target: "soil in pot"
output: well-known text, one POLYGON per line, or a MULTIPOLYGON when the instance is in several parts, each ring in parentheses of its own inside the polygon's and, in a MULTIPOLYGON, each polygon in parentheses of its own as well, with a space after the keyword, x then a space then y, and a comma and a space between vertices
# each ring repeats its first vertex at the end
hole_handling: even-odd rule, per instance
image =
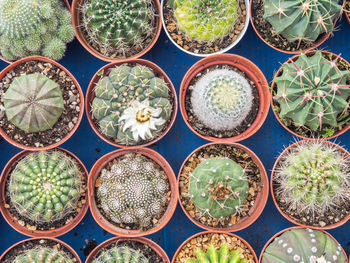
MULTIPOLYGON (((45 147, 59 142, 69 134, 77 124, 81 110, 80 106, 80 97, 78 89, 71 78, 67 75, 65 71, 50 63, 41 61, 34 60, 19 65, 8 72, 0 82, 0 128, 14 141, 22 145, 32 147, 45 147), (58 113, 48 127, 46 121, 40 122, 36 130, 42 129, 41 124, 45 123, 46 130, 31 132, 30 131, 26 132, 28 124, 19 129, 19 124, 14 125, 7 117, 6 108, 4 105, 4 97, 6 93, 17 78, 24 75, 28 75, 37 74, 47 77, 43 80, 51 85, 50 79, 58 85, 62 95, 57 95, 55 90, 55 96, 59 97, 62 96, 63 101, 58 97, 59 103, 63 104, 60 109, 61 115, 58 113)), ((50 109, 57 109, 54 104, 50 109)), ((51 116, 51 110, 46 113, 51 116)), ((33 123, 29 125, 34 125, 33 123)))

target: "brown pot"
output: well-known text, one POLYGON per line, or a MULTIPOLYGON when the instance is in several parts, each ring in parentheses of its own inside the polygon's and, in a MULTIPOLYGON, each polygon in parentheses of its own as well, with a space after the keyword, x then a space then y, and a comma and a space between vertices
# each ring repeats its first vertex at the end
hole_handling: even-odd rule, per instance
MULTIPOLYGON (((291 216, 282 211, 278 203, 274 194, 274 177, 276 169, 283 156, 293 148, 296 147, 301 144, 307 142, 306 140, 302 140, 294 143, 286 148, 279 156, 274 165, 272 171, 270 182, 271 193, 273 201, 277 209, 281 214, 284 217, 293 224, 298 225, 305 228, 309 228, 321 230, 324 230, 336 228, 346 223, 350 218, 350 213, 344 218, 338 222, 333 224, 324 226, 325 227, 311 226, 307 225, 300 222, 291 216)), ((350 158, 350 153, 346 150, 340 146, 332 142, 328 141, 324 141, 324 143, 329 144, 329 145, 337 148, 341 152, 349 158, 350 158)))
POLYGON ((181 84, 179 97, 181 114, 187 126, 197 135, 205 140, 219 142, 235 142, 247 139, 259 130, 266 118, 269 110, 269 98, 268 83, 264 75, 256 65, 249 60, 238 55, 230 54, 216 54, 202 59, 196 63, 188 70, 183 79, 181 84), (210 66, 218 65, 219 64, 226 64, 237 68, 245 73, 250 80, 254 82, 259 93, 260 103, 256 119, 246 131, 236 136, 229 138, 218 138, 210 136, 206 136, 201 134, 194 129, 188 121, 188 117, 185 105, 186 92, 192 79, 199 73, 210 66))
POLYGON ((75 33, 78 40, 81 44, 89 53, 102 60, 109 62, 116 62, 123 61, 127 59, 135 59, 140 57, 147 53, 154 46, 158 39, 160 34, 162 25, 161 18, 160 14, 161 14, 160 4, 158 0, 153 0, 158 14, 157 26, 155 35, 154 35, 152 40, 146 48, 140 52, 130 57, 126 58, 111 58, 104 55, 100 53, 91 46, 86 39, 81 29, 80 12, 80 7, 84 0, 73 0, 71 9, 73 20, 73 25, 75 29, 75 33))
POLYGON ((176 186, 176 177, 171 167, 165 159, 160 154, 153 150, 148 148, 138 147, 140 148, 126 148, 117 150, 109 153, 103 156, 95 163, 90 172, 88 179, 88 194, 90 210, 95 220, 102 228, 111 233, 118 236, 129 237, 138 237, 152 234, 160 230, 168 223, 175 211, 177 203, 178 193, 176 186), (129 230, 121 228, 113 224, 104 218, 97 206, 95 196, 95 184, 96 180, 99 176, 101 170, 111 161, 128 153, 134 153, 141 154, 155 161, 165 172, 169 181, 171 193, 171 197, 167 208, 163 215, 159 220, 159 224, 155 227, 146 231, 138 230, 129 230))
MULTIPOLYGON (((274 76, 274 78, 272 82, 270 93, 270 101, 273 113, 280 124, 289 132, 293 134, 293 135, 306 140, 328 140, 336 137, 343 134, 344 133, 350 128, 350 124, 349 124, 344 128, 340 131, 337 132, 333 135, 329 137, 323 138, 311 138, 298 134, 285 125, 280 119, 278 113, 274 110, 273 109, 274 107, 273 92, 275 84, 274 79, 275 81, 275 77, 279 76, 281 74, 283 63, 277 72, 274 76)), ((287 60, 285 63, 291 61, 296 61, 299 56, 300 55, 295 55, 287 60)), ((331 54, 336 57, 337 57, 337 55, 333 53, 325 51, 322 51, 323 54, 327 55, 331 54)), ((345 59, 341 58, 344 62, 350 66, 349 61, 348 63, 345 59)), ((317 51, 310 51, 306 54, 313 54, 317 51)))
POLYGON ((7 73, 19 65, 29 61, 41 61, 46 63, 50 63, 61 69, 71 78, 79 93, 80 102, 79 106, 81 110, 77 121, 73 129, 60 141, 56 143, 44 147, 40 147, 26 146, 19 143, 14 140, 8 136, 4 130, 0 126, 0 135, 4 138, 11 144, 19 148, 31 151, 35 151, 52 149, 62 144, 68 140, 75 132, 79 126, 82 119, 84 110, 83 111, 84 105, 84 96, 80 86, 78 82, 72 74, 63 66, 57 62, 45 57, 39 56, 32 56, 23 58, 12 63, 2 70, 0 74, 0 81, 5 77, 7 73))
POLYGON ((143 237, 129 237, 131 238, 123 237, 115 237, 105 241, 95 248, 88 256, 85 262, 86 263, 91 263, 95 260, 98 255, 99 257, 99 252, 110 246, 119 242, 127 241, 131 241, 141 243, 153 249, 162 259, 164 263, 170 263, 170 261, 166 253, 165 252, 158 244, 151 240, 147 238, 143 237))
POLYGON ((249 226, 255 222, 261 214, 267 202, 269 193, 269 182, 267 174, 263 164, 253 151, 243 145, 236 143, 210 143, 205 145, 201 146, 195 150, 186 158, 181 167, 179 171, 177 182, 177 186, 179 193, 179 203, 182 209, 185 214, 193 223, 199 227, 209 231, 222 232, 232 232, 239 231, 249 226), (222 144, 231 145, 244 151, 251 157, 254 162, 258 167, 261 173, 261 182, 262 188, 257 195, 253 205, 250 209, 247 216, 242 218, 235 224, 231 226, 224 228, 214 227, 208 226, 194 219, 187 211, 181 201, 180 184, 180 176, 185 165, 191 156, 196 152, 204 148, 216 144, 222 144))
POLYGON ((94 131, 101 139, 110 144, 114 146, 122 148, 137 147, 144 146, 142 147, 148 146, 155 143, 164 137, 168 132, 171 128, 175 121, 177 113, 177 97, 175 89, 170 79, 167 75, 162 69, 152 62, 147 60, 141 59, 133 59, 131 60, 124 60, 117 62, 111 63, 104 66, 97 71, 90 82, 87 90, 86 95, 85 105, 86 115, 91 126, 94 131), (133 63, 143 65, 148 67, 152 69, 156 73, 160 75, 170 87, 170 89, 173 94, 174 98, 173 103, 173 112, 170 123, 167 128, 162 135, 147 143, 133 146, 128 146, 119 144, 115 142, 111 139, 101 133, 99 129, 95 124, 93 120, 91 106, 92 102, 95 97, 94 89, 96 84, 101 78, 107 76, 109 73, 111 71, 109 70, 125 63, 133 63), (99 77, 98 73, 102 71, 104 69, 104 75, 99 77))
POLYGON ((64 242, 55 238, 44 237, 42 238, 31 238, 18 242, 7 249, 0 257, 0 262, 2 262, 7 253, 11 251, 14 248, 26 242, 37 240, 47 239, 58 243, 65 248, 73 255, 76 260, 77 263, 81 263, 81 261, 78 255, 75 251, 74 249, 64 242))
MULTIPOLYGON (((88 209, 87 192, 85 198, 85 203, 79 212, 70 222, 65 225, 55 229, 51 230, 30 230, 25 226, 21 225, 14 217, 6 206, 6 195, 5 190, 8 177, 11 171, 12 171, 19 161, 32 152, 27 150, 24 150, 13 157, 6 165, 2 172, 0 180, 0 210, 4 218, 9 225, 18 232, 24 235, 35 237, 44 237, 51 238, 55 237, 60 236, 70 231, 79 224, 84 217, 88 209)), ((83 172, 87 184, 88 176, 88 172, 83 163, 72 153, 62 148, 56 148, 70 156, 77 161, 83 172)))

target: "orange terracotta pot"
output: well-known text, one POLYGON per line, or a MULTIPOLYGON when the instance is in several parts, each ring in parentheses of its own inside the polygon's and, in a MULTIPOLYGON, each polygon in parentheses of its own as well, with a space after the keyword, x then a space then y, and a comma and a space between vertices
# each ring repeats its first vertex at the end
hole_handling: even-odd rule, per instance
POLYGON ((164 263, 170 263, 170 261, 167 255, 163 249, 157 244, 153 241, 147 238, 143 237, 129 237, 131 238, 125 237, 115 237, 105 241, 95 248, 88 256, 85 262, 86 263, 92 263, 99 255, 100 251, 110 246, 119 242, 127 241, 131 241, 141 243, 149 247, 155 251, 162 259, 164 263))
POLYGON ((180 88, 179 101, 180 99, 180 108, 182 116, 187 126, 197 135, 205 140, 219 142, 235 142, 247 139, 259 130, 266 118, 269 110, 269 85, 264 75, 256 65, 247 59, 238 55, 230 54, 216 54, 202 59, 196 63, 188 70, 183 79, 180 88), (260 104, 256 119, 246 131, 236 136, 228 138, 219 138, 203 135, 196 131, 191 125, 188 120, 188 117, 185 105, 186 92, 193 78, 202 71, 207 68, 219 64, 226 64, 237 68, 246 74, 249 79, 254 82, 259 94, 260 104))
POLYGON ((148 52, 154 46, 158 39, 161 31, 162 24, 161 19, 161 15, 160 17, 161 12, 159 0, 153 0, 155 5, 154 5, 158 15, 157 20, 156 32, 148 46, 140 52, 130 57, 126 58, 111 58, 104 55, 100 53, 91 46, 86 39, 81 29, 80 12, 80 7, 84 0, 73 0, 71 9, 73 20, 73 25, 75 29, 75 33, 78 40, 81 44, 89 53, 98 58, 105 61, 110 62, 117 62, 126 60, 139 58, 148 52))
MULTIPOLYGON (((295 136, 307 140, 328 140, 336 137, 344 133, 350 128, 350 124, 349 124, 344 128, 340 131, 336 132, 334 135, 324 138, 310 138, 296 133, 286 126, 280 119, 278 113, 274 110, 272 110, 276 118, 281 125, 289 132, 295 136)), ((275 77, 279 76, 281 74, 283 63, 282 65, 279 69, 275 75, 273 80, 272 83, 270 91, 270 101, 272 109, 274 108, 273 91, 275 84, 274 79, 275 81, 275 77)), ((300 55, 295 55, 286 61, 285 63, 289 62, 290 60, 295 61, 296 61, 299 56, 300 55)), ((327 55, 331 54, 335 57, 337 57, 337 55, 333 53, 325 51, 322 51, 323 54, 327 55)), ((349 61, 348 63, 345 59, 341 58, 344 62, 350 66, 349 61)), ((310 51, 306 54, 313 54, 317 51, 310 51)))
MULTIPOLYGON (((19 161, 32 152, 27 150, 24 150, 13 157, 6 165, 2 172, 0 180, 0 209, 1 213, 8 224, 14 229, 21 234, 33 237, 46 237, 50 238, 60 236, 70 231, 79 224, 84 217, 88 209, 88 202, 87 192, 86 190, 85 203, 79 212, 70 222, 65 225, 60 227, 53 230, 29 230, 26 226, 22 226, 14 217, 6 206, 6 193, 5 189, 9 175, 19 161)), ((72 153, 65 149, 61 148, 56 148, 74 159, 78 164, 81 168, 84 175, 86 184, 88 180, 88 172, 83 163, 72 153)))
POLYGON ((94 165, 90 172, 88 180, 88 195, 90 210, 95 220, 102 228, 111 233, 118 236, 129 237, 138 237, 152 234, 160 230, 168 223, 175 211, 177 203, 178 193, 176 185, 176 177, 171 167, 165 159, 158 153, 152 149, 140 147, 141 148, 126 148, 117 150, 109 153, 101 157, 94 165), (145 231, 139 230, 129 230, 118 227, 107 220, 102 214, 97 206, 95 196, 95 183, 100 174, 101 170, 111 161, 128 153, 132 153, 141 154, 153 160, 163 169, 167 176, 170 184, 171 196, 168 206, 162 217, 160 218, 157 226, 151 229, 145 231))
POLYGON ((8 136, 4 130, 0 126, 0 135, 4 138, 11 144, 19 148, 31 151, 35 151, 52 149, 62 144, 68 140, 75 132, 78 128, 82 119, 84 110, 84 96, 80 86, 78 82, 75 78, 67 69, 57 62, 45 57, 39 56, 31 56, 16 61, 12 63, 2 70, 0 74, 0 81, 4 78, 8 72, 12 70, 18 66, 29 61, 39 61, 52 64, 64 71, 72 80, 77 89, 79 93, 80 103, 79 102, 80 111, 77 122, 72 130, 60 141, 56 143, 44 147, 40 147, 26 146, 19 143, 8 136))
POLYGON ((199 227, 209 231, 228 232, 232 232, 239 231, 249 226, 255 222, 261 214, 267 202, 269 193, 269 182, 267 174, 263 164, 260 160, 255 154, 252 150, 245 146, 237 143, 209 143, 202 146, 193 151, 185 160, 180 168, 177 180, 177 188, 179 192, 179 203, 182 209, 185 214, 193 223, 199 227), (218 144, 230 145, 242 150, 247 153, 258 167, 261 174, 261 183, 262 187, 257 195, 253 205, 250 209, 247 216, 242 218, 235 224, 231 226, 225 228, 221 228, 208 226, 198 221, 191 217, 183 205, 181 201, 180 184, 180 176, 185 165, 191 156, 198 151, 211 145, 220 145, 218 144))
POLYGON ((169 131, 173 125, 176 118, 178 105, 177 104, 177 97, 175 89, 170 79, 164 71, 154 63, 147 60, 139 59, 134 59, 132 60, 125 60, 108 64, 99 69, 95 74, 89 84, 86 94, 85 105, 86 115, 91 126, 94 131, 101 139, 110 144, 116 147, 124 148, 137 147, 144 146, 142 147, 148 146, 155 143, 164 137, 169 131), (167 128, 162 135, 147 143, 133 146, 129 146, 123 145, 116 143, 111 139, 102 134, 99 129, 95 124, 91 113, 92 111, 91 106, 92 102, 95 97, 94 89, 97 82, 103 77, 109 74, 110 70, 124 63, 137 64, 143 65, 148 67, 152 69, 156 73, 160 75, 170 87, 171 92, 172 92, 174 97, 173 102, 173 111, 171 119, 169 124, 167 128), (104 69, 104 75, 99 77, 98 73, 102 71, 104 69))
MULTIPOLYGON (((291 216, 282 211, 278 204, 278 203, 274 194, 274 176, 279 163, 285 154, 289 152, 292 148, 296 147, 301 144, 307 142, 306 140, 302 140, 294 143, 286 148, 279 156, 274 165, 272 171, 270 182, 271 193, 273 201, 277 209, 281 214, 284 217, 293 224, 298 225, 305 228, 309 228, 321 230, 324 230, 336 228, 346 223, 350 218, 350 213, 344 218, 338 222, 333 224, 324 226, 325 227, 312 226, 304 224, 300 222, 291 216)), ((340 146, 332 142, 328 141, 324 141, 324 143, 328 144, 333 147, 336 147, 343 154, 349 158, 350 158, 350 153, 346 150, 340 146)))

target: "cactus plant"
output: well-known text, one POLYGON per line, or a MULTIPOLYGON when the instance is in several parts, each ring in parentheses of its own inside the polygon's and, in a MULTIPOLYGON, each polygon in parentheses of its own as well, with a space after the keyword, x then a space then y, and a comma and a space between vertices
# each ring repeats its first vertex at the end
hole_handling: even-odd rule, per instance
POLYGON ((124 64, 112 69, 108 75, 100 79, 96 85, 95 90, 95 97, 92 103, 92 114, 94 118, 98 120, 101 132, 106 136, 118 140, 121 144, 128 145, 134 145, 144 141, 148 141, 153 139, 160 135, 166 122, 170 119, 172 112, 172 105, 168 99, 170 91, 166 82, 162 79, 155 76, 152 70, 148 67, 139 65, 135 66, 130 66, 124 64))
POLYGON ((42 247, 44 248, 38 248, 30 249, 19 255, 14 259, 13 263, 41 263, 45 262, 50 263, 71 263, 75 262, 74 260, 64 253, 47 247, 42 247))
POLYGON ((253 97, 252 94, 252 89, 248 81, 240 74, 233 70, 225 69, 215 69, 205 74, 198 80, 193 89, 191 95, 191 103, 195 116, 204 124, 208 127, 214 130, 232 130, 241 124, 245 119, 251 110, 253 97))
POLYGON ((114 246, 111 248, 109 248, 101 253, 92 263, 110 263, 114 262, 123 263, 149 263, 149 261, 140 251, 124 246, 114 246))
POLYGON ((224 157, 213 157, 208 159, 204 159, 194 170, 190 177, 189 192, 191 199, 198 210, 202 213, 215 218, 223 218, 239 212, 241 207, 248 196, 249 186, 247 177, 243 168, 231 159, 224 157))
POLYGON ((279 118, 286 118, 292 121, 295 126, 305 126, 313 131, 322 130, 324 123, 335 128, 338 124, 337 118, 347 109, 348 105, 347 99, 350 97, 350 85, 347 85, 347 80, 350 76, 350 70, 340 70, 337 65, 340 60, 339 56, 330 60, 326 59, 321 51, 317 51, 313 54, 301 54, 295 61, 290 60, 282 65, 282 74, 275 77, 274 81, 277 88, 277 93, 274 97, 274 101, 278 102, 280 107, 279 118))
POLYGON ((2 56, 8 60, 14 60, 31 55, 41 55, 56 60, 61 59, 66 49, 66 43, 71 42, 74 38, 74 29, 71 23, 71 15, 68 9, 63 6, 63 1, 59 0, 36 0, 32 1, 24 0, 4 0, 0 2, 0 51, 2 56))
POLYGON ((53 127, 63 113, 64 107, 64 103, 60 86, 52 80, 38 72, 33 74, 23 75, 14 78, 8 89, 2 97, 4 104, 7 119, 18 128, 29 133, 43 131, 47 130, 53 127))
POLYGON ((167 195, 169 188, 169 184, 163 171, 155 167, 152 161, 142 155, 130 154, 126 154, 119 163, 113 164, 110 170, 102 169, 100 176, 100 184, 97 190, 97 198, 106 217, 116 224, 136 224, 142 227, 147 227, 151 224, 151 220, 162 212, 167 200, 167 195))
POLYGON ((311 263, 317 262, 318 263, 325 262, 344 263, 348 262, 340 245, 327 234, 321 231, 301 228, 302 229, 292 229, 285 232, 281 235, 275 238, 266 248, 262 256, 262 263, 279 263, 283 258, 283 262, 290 263, 300 262, 311 263))
POLYGON ((73 159, 62 152, 57 151, 42 151, 29 154, 24 158, 20 160, 13 171, 11 172, 7 191, 9 192, 11 206, 13 206, 21 216, 36 223, 51 222, 62 219, 76 208, 83 191, 83 182, 81 179, 81 173, 77 164, 73 159))

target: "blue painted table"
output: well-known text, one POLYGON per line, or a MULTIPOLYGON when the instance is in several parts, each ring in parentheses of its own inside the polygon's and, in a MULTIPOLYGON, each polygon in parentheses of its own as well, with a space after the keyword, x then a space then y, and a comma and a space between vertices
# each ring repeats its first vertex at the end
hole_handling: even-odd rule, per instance
MULTIPOLYGON (((259 157, 264 164, 269 176, 275 160, 281 151, 295 139, 277 121, 270 110, 268 117, 260 130, 250 138, 241 142, 252 149, 259 157)), ((177 174, 184 159, 196 148, 207 142, 193 134, 185 124, 179 112, 173 128, 163 139, 151 147, 165 157, 177 174)), ((142 58, 155 62, 168 74, 178 92, 182 78, 186 72, 199 58, 188 55, 176 48, 162 31, 159 40, 150 52, 142 58)), ((274 50, 261 41, 250 26, 246 34, 238 45, 229 51, 252 60, 264 73, 268 81, 272 81, 273 74, 289 56, 274 50)), ((277 232, 293 225, 278 213, 270 196, 268 202, 262 214, 256 222, 246 229, 236 233, 248 241, 252 245, 258 257, 265 243, 277 232)), ((96 160, 105 154, 116 149, 103 141, 95 134, 89 125, 85 114, 82 122, 76 133, 62 146, 77 155, 90 171, 96 160)), ((191 223, 178 205, 173 217, 165 228, 149 237, 162 246, 171 260, 177 249, 185 239, 202 230, 191 223)), ((92 77, 98 69, 107 63, 99 60, 86 51, 76 39, 75 41, 68 45, 68 50, 64 58, 60 63, 73 73, 85 92, 92 77)), ((82 222, 70 232, 58 238, 70 244, 77 252, 84 263, 85 259, 83 251, 86 239, 95 239, 99 243, 112 237, 96 224, 89 211, 82 222)), ((350 28, 344 17, 341 22, 335 36, 324 43, 321 48, 331 51, 337 54, 341 53, 344 58, 350 61, 350 28)), ((0 253, 16 242, 28 238, 14 231, 0 215, 0 253)), ((340 242, 348 254, 350 253, 350 239, 348 235, 350 231, 350 221, 344 225, 330 232, 340 242)), ((20 151, 2 139, 0 143, 0 171, 11 157, 20 151)), ((350 131, 335 140, 350 151, 350 131)), ((7 67, 6 63, 0 62, 0 69, 7 67)))

